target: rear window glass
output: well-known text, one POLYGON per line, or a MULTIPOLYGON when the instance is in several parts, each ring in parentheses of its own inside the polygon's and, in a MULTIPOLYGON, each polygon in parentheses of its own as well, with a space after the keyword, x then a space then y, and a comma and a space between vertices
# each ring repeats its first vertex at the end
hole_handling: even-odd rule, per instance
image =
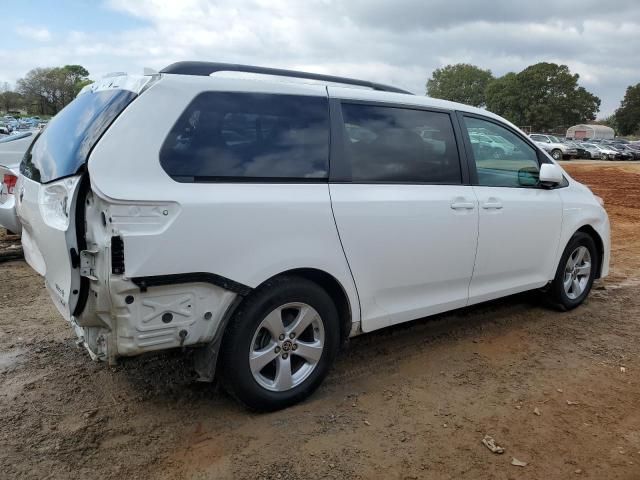
POLYGON ((84 165, 91 150, 113 121, 135 97, 135 93, 125 90, 109 90, 80 95, 56 115, 49 123, 27 151, 21 165, 21 173, 32 180, 45 183, 76 174, 84 165))
POLYGON ((316 181, 328 178, 329 134, 328 100, 323 97, 248 93, 206 92, 196 97, 177 121, 164 143, 160 153, 160 162, 165 171, 176 181, 187 182, 207 181, 288 180, 316 181))

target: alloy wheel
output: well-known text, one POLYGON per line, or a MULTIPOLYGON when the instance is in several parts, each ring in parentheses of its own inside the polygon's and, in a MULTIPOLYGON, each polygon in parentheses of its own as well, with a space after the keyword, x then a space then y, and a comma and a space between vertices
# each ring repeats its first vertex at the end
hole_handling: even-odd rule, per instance
POLYGON ((322 356, 325 340, 325 335, 323 322, 317 311, 308 304, 295 302, 283 305, 275 309, 264 318, 257 328, 252 341, 249 354, 249 364, 254 379, 259 385, 268 390, 282 393, 299 385, 315 370, 322 356))
POLYGON ((574 300, 582 295, 589 283, 592 265, 590 251, 584 246, 578 246, 568 258, 565 268, 563 280, 563 285, 565 293, 569 299, 574 300))

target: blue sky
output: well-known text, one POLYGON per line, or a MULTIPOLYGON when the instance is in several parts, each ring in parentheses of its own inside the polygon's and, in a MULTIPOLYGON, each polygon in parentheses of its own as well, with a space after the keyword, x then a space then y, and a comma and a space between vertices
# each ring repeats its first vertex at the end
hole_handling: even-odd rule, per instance
POLYGON ((362 78, 395 85, 424 95, 426 81, 434 69, 450 63, 466 62, 490 69, 497 75, 520 70, 536 62, 544 61, 567 64, 580 78, 580 84, 602 99, 601 117, 612 113, 618 106, 627 86, 640 82, 640 3, 636 0, 609 0, 604 8, 601 0, 538 0, 534 2, 516 2, 510 0, 49 0, 6 0, 1 11, 3 34, 0 43, 0 84, 7 81, 12 85, 32 68, 80 64, 88 69, 94 79, 113 71, 141 72, 144 67, 160 69, 177 60, 208 60, 302 69, 310 71, 362 78))
MULTIPOLYGON (((96 33, 119 32, 141 27, 148 23, 127 13, 118 11, 101 2, 77 0, 24 0, 13 2, 10 7, 2 9, 2 23, 5 29, 11 25, 15 28, 26 27, 34 29, 46 29, 53 38, 66 35, 71 31, 88 31, 96 33)), ((35 39, 19 34, 13 35, 3 35, 3 47, 10 48, 18 48, 35 39)))

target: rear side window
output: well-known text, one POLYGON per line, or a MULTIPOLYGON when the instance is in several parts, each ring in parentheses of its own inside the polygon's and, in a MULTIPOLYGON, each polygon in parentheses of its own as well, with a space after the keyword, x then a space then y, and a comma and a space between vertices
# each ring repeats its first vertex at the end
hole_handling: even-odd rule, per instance
POLYGON ((108 90, 81 94, 52 119, 27 151, 21 165, 21 173, 34 181, 45 183, 76 174, 84 165, 91 150, 114 120, 137 95, 129 90, 108 90))
POLYGON ((416 183, 461 184, 460 162, 453 129, 449 115, 444 113, 360 104, 342 104, 342 110, 346 133, 345 155, 350 163, 352 182, 416 183))
POLYGON ((283 180, 322 181, 328 179, 329 161, 329 124, 328 101, 323 97, 248 93, 206 92, 197 96, 179 118, 163 144, 160 154, 160 162, 163 168, 174 180, 184 182, 211 181, 272 181, 283 180))

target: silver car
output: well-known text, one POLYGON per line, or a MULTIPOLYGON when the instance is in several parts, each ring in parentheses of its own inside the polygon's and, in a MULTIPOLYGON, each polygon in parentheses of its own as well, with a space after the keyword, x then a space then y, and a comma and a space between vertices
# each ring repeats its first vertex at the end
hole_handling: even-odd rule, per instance
POLYGON ((15 233, 20 233, 22 229, 21 224, 17 216, 15 208, 15 198, 14 191, 19 173, 19 166, 26 151, 31 144, 35 136, 33 132, 24 132, 19 134, 7 136, 0 139, 0 227, 4 227, 9 231, 15 233))
POLYGON ((563 143, 556 137, 552 135, 542 134, 529 134, 530 138, 539 146, 549 153, 555 161, 565 158, 572 157, 576 157, 578 153, 576 148, 563 143))

